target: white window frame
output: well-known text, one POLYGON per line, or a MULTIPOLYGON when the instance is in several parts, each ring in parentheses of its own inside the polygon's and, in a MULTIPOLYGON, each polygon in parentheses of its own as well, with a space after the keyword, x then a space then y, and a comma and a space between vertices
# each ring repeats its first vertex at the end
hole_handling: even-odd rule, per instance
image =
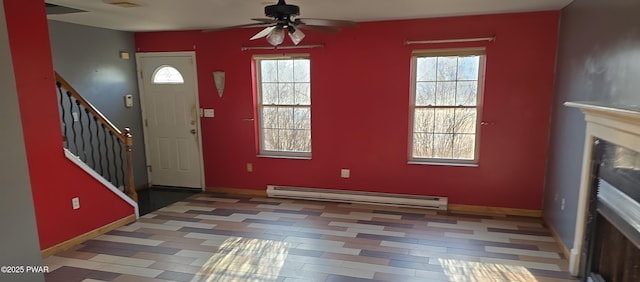
POLYGON ((409 145, 408 158, 410 164, 425 164, 448 165, 477 166, 479 158, 480 133, 482 106, 482 100, 484 89, 485 70, 486 58, 486 50, 483 46, 473 48, 458 48, 422 50, 416 50, 412 52, 411 65, 411 90, 410 113, 409 136, 409 145), (436 158, 413 157, 414 147, 414 134, 415 112, 415 108, 476 108, 476 114, 475 136, 474 151, 474 159, 436 158), (456 56, 460 57, 471 56, 480 56, 479 61, 477 95, 476 106, 437 106, 433 105, 425 106, 416 106, 417 62, 417 58, 424 57, 446 57, 448 56, 456 56))
MULTIPOLYGON (((258 151, 259 156, 267 157, 286 158, 311 159, 312 155, 312 141, 311 139, 310 152, 298 151, 289 151, 269 150, 265 149, 263 118, 263 108, 262 97, 263 99, 262 90, 261 63, 262 60, 287 60, 304 59, 309 60, 309 84, 311 88, 311 60, 309 54, 281 54, 279 55, 257 55, 253 56, 254 66, 255 64, 256 93, 257 123, 259 136, 257 137, 259 152, 258 151)), ((311 92, 309 105, 302 105, 298 104, 284 105, 280 104, 271 106, 299 108, 308 108, 311 116, 312 116, 312 105, 311 92)), ((310 135, 312 140, 312 132, 311 121, 310 122, 310 135)))
POLYGON ((153 73, 152 76, 152 83, 155 84, 184 84, 184 79, 181 73, 178 69, 171 65, 162 65, 158 67, 157 67, 153 73), (158 74, 161 70, 165 70, 164 69, 174 70, 176 73, 178 80, 163 80, 164 78, 161 80, 158 79, 158 74))

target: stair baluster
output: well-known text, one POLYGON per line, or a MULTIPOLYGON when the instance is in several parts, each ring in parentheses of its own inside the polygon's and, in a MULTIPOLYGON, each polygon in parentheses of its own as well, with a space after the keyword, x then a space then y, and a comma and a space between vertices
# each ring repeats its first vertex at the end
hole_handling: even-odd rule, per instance
POLYGON ((57 87, 60 100, 59 104, 60 108, 61 115, 61 119, 63 130, 63 146, 68 149, 67 130, 67 123, 65 119, 66 115, 65 114, 64 100, 64 96, 61 83, 57 81, 56 85, 57 87))
MULTIPOLYGON (((90 154, 86 154, 91 157, 91 163, 90 167, 95 170, 96 170, 96 165, 94 153, 93 144, 93 135, 91 131, 92 123, 92 119, 90 115, 89 111, 86 107, 84 111, 87 117, 88 123, 87 128, 89 140, 89 144, 91 147, 90 154)), ((86 163, 89 164, 88 159, 87 159, 86 163)))
POLYGON ((119 173, 122 177, 122 184, 121 182, 122 187, 126 187, 125 176, 125 168, 123 156, 123 150, 122 143, 118 142, 117 144, 119 149, 118 151, 119 161, 120 159, 119 173))
POLYGON ((63 139, 63 147, 117 188, 124 192, 137 202, 137 196, 133 174, 133 164, 132 151, 133 139, 129 128, 125 128, 121 132, 92 105, 85 99, 67 82, 57 73, 55 73, 59 97, 63 139))
POLYGON ((119 178, 117 167, 116 149, 114 136, 112 132, 109 132, 111 140, 111 148, 112 158, 111 158, 113 166, 113 178, 114 182, 113 182, 116 187, 120 187, 119 178))
MULTIPOLYGON (((95 134, 97 142, 97 157, 98 155, 97 162, 100 169, 98 171, 96 166, 96 171, 100 173, 101 175, 105 175, 103 173, 104 170, 103 167, 102 154, 101 152, 102 144, 100 141, 100 130, 99 132, 100 126, 101 125, 97 124, 95 134)), ((97 123, 98 118, 94 116, 94 119, 97 123)))
POLYGON ((71 131, 73 136, 73 140, 72 144, 73 144, 75 150, 71 150, 71 146, 68 147, 69 150, 76 155, 77 155, 78 149, 76 139, 75 119, 73 113, 73 99, 70 92, 68 90, 67 92, 67 96, 69 104, 69 110, 71 114, 71 131))
POLYGON ((85 142, 84 127, 82 116, 82 111, 79 100, 76 100, 76 104, 78 109, 78 120, 80 128, 80 139, 82 144, 81 145, 81 155, 79 154, 77 155, 84 158, 80 158, 86 163, 87 163, 87 158, 85 142))

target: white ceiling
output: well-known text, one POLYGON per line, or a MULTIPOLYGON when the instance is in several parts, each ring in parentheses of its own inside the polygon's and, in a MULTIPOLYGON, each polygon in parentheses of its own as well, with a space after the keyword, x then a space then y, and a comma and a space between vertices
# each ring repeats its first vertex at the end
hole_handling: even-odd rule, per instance
MULTIPOLYGON (((275 4, 276 0, 126 0, 141 5, 140 7, 124 8, 108 4, 106 2, 123 2, 114 0, 45 0, 49 3, 88 11, 89 12, 55 15, 48 15, 49 19, 85 25, 125 31, 159 31, 205 29, 214 29, 254 22, 249 19, 264 17, 264 5, 275 4)), ((349 20, 358 22, 403 19, 424 18, 501 13, 553 10, 559 10, 574 0, 290 0, 286 3, 300 6, 300 18, 315 18, 349 20)))

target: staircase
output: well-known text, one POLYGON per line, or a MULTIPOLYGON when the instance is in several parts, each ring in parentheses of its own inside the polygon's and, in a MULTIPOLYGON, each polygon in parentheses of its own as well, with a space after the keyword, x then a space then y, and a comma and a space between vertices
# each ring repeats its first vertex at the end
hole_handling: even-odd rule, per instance
POLYGON ((126 195, 126 200, 136 206, 137 198, 133 173, 132 149, 133 139, 129 128, 119 129, 115 126, 56 72, 55 76, 59 99, 59 108, 61 117, 63 144, 66 156, 71 160, 109 188, 121 196, 126 195))

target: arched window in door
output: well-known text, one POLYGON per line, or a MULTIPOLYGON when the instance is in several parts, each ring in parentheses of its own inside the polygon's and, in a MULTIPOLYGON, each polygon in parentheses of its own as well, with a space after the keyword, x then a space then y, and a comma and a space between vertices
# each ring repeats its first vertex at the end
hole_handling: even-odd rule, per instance
POLYGON ((183 84, 184 82, 183 76, 181 74, 177 69, 171 66, 167 65, 162 65, 155 70, 152 77, 153 84, 183 84))

